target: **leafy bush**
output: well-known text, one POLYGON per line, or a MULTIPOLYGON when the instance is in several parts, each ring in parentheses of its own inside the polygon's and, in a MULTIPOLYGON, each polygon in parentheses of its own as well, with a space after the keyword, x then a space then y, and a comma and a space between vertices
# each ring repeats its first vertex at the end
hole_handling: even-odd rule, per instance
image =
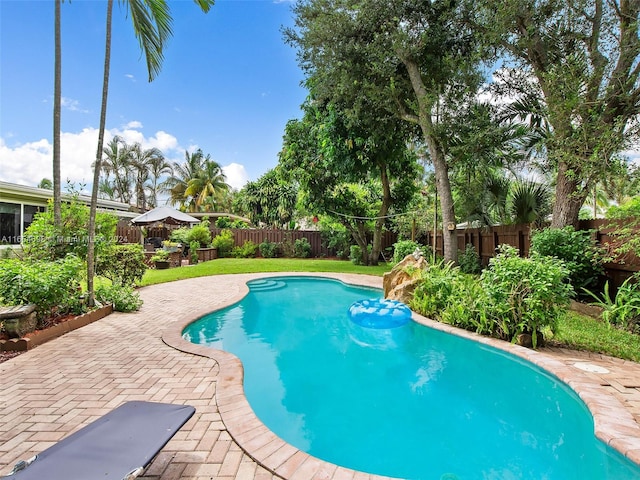
POLYGON ((521 258, 514 247, 502 244, 498 255, 490 261, 489 268, 483 271, 480 280, 488 301, 486 308, 498 323, 498 337, 514 341, 519 334, 530 333, 536 347, 536 333, 546 326, 554 330, 557 325, 558 318, 566 312, 573 290, 566 281, 569 271, 562 261, 555 258, 534 253, 528 258, 521 258))
POLYGON ((211 233, 208 222, 203 222, 193 227, 189 230, 189 234, 184 244, 190 244, 193 242, 198 242, 200 247, 204 248, 208 247, 211 243, 211 233))
POLYGON ((350 253, 350 247, 352 243, 352 236, 342 224, 332 221, 327 217, 323 217, 319 223, 320 232, 323 243, 328 249, 333 250, 338 258, 347 259, 350 253))
POLYGON ((640 217, 640 195, 638 195, 618 207, 611 207, 607 212, 607 218, 614 220, 605 227, 613 230, 610 233, 614 240, 612 243, 612 260, 620 263, 624 262, 626 255, 631 254, 640 257, 640 217))
POLYGON ((98 257, 96 267, 96 274, 107 278, 111 280, 113 284, 120 285, 127 285, 132 286, 139 282, 147 269, 143 247, 139 244, 126 244, 122 245, 112 245, 107 249, 98 257))
POLYGON ((78 313, 81 291, 79 280, 83 263, 76 255, 68 255, 66 258, 53 261, 24 261, 17 259, 7 259, 0 261, 0 305, 16 305, 35 304, 37 316, 40 322, 46 317, 56 314, 78 313))
POLYGON ((143 303, 137 291, 135 291, 133 287, 126 285, 112 285, 108 286, 102 285, 96 288, 95 294, 96 298, 102 303, 107 304, 112 303, 114 310, 121 312, 130 312, 139 310, 143 303))
POLYGON ((232 232, 228 229, 224 229, 213 239, 212 243, 212 247, 217 248, 218 252, 218 256, 222 258, 230 256, 234 247, 235 243, 234 237, 232 232))
POLYGON ((198 242, 194 240, 189 243, 189 248, 190 264, 194 265, 198 263, 198 256, 197 249, 201 247, 200 246, 199 242, 198 242))
POLYGON ((155 250, 155 253, 150 259, 151 262, 159 262, 168 261, 170 256, 169 252, 163 248, 159 248, 155 250))
POLYGON ((569 226, 561 229, 554 229, 550 228, 535 232, 531 238, 530 253, 545 256, 554 257, 564 262, 565 266, 569 271, 568 281, 573 286, 575 293, 580 293, 586 288, 590 288, 598 284, 603 272, 603 252, 597 247, 590 231, 575 231, 573 227, 569 226))
POLYGON ((364 263, 362 256, 362 249, 357 245, 351 245, 350 248, 349 260, 355 265, 363 265, 364 263))
POLYGON ((312 247, 307 238, 295 239, 294 248, 294 256, 297 258, 306 258, 311 255, 312 247))
POLYGON ((417 242, 410 240, 402 240, 404 241, 399 241, 394 244, 394 249, 393 262, 397 264, 401 261, 408 255, 413 254, 417 250, 423 251, 422 246, 417 242))
POLYGON ((422 274, 421 281, 414 292, 414 297, 411 303, 411 308, 423 315, 430 318, 440 320, 443 311, 445 310, 456 290, 457 277, 459 276, 460 272, 458 268, 454 267, 452 263, 439 262, 428 266, 422 274))
POLYGON ((241 246, 235 247, 232 252, 232 256, 236 258, 250 258, 255 257, 256 251, 258 250, 258 246, 252 240, 248 240, 241 246))
MULTIPOLYGON (((68 254, 73 254, 84 260, 86 259, 88 247, 88 231, 89 207, 79 203, 75 197, 69 202, 65 202, 61 204, 62 224, 59 230, 54 227, 53 216, 53 202, 49 201, 46 211, 35 214, 33 223, 25 230, 22 244, 25 255, 35 260, 53 260, 63 258, 68 254)), ((118 221, 117 217, 111 214, 98 212, 96 216, 95 249, 96 257, 100 256, 107 248, 115 243, 116 226, 118 221)))
POLYGON ((638 272, 626 279, 618 289, 615 296, 612 298, 609 292, 609 283, 606 281, 603 293, 601 297, 589 291, 585 291, 597 301, 591 303, 600 307, 603 309, 602 318, 608 325, 614 325, 634 333, 640 334, 640 272, 638 272))
POLYGON ((463 273, 474 274, 480 274, 482 269, 480 257, 475 248, 472 244, 467 244, 465 248, 464 252, 459 252, 458 259, 458 263, 460 268, 463 273))
POLYGON ((275 242, 270 242, 266 239, 259 245, 259 249, 260 253, 263 258, 274 258, 278 256, 279 243, 275 242))
POLYGON ((187 227, 181 227, 172 231, 169 238, 172 242, 179 243, 183 245, 186 245, 190 243, 189 238, 191 229, 187 227))
POLYGON ((234 220, 228 217, 218 217, 215 223, 216 227, 222 229, 231 229, 229 228, 241 229, 248 228, 247 222, 238 219, 234 220))

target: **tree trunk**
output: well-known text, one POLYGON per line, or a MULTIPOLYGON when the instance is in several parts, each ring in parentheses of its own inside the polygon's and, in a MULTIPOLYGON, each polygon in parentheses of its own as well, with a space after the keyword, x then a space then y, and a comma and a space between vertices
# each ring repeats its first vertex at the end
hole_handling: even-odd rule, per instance
POLYGON ((61 25, 61 0, 55 0, 55 49, 54 72, 54 98, 53 121, 53 194, 54 220, 54 229, 57 231, 62 226, 61 209, 61 159, 60 147, 61 127, 61 25))
POLYGON ((568 226, 578 227, 579 216, 579 212, 586 198, 586 193, 588 189, 581 189, 578 181, 573 176, 569 174, 569 166, 564 162, 559 162, 555 194, 555 201, 553 209, 551 227, 554 228, 561 228, 568 226))
POLYGON ((440 202, 443 225, 443 245, 445 261, 457 262, 457 242, 456 223, 453 198, 448 173, 448 167, 443 150, 436 133, 432 121, 432 110, 434 102, 430 98, 429 93, 422 79, 417 63, 411 59, 403 58, 403 63, 407 69, 418 104, 418 121, 429 150, 430 156, 434 166, 436 181, 436 188, 440 202))
POLYGON ((99 130, 97 151, 94 166, 94 174, 91 199, 88 232, 87 273, 88 305, 93 308, 95 301, 94 284, 95 260, 95 237, 96 225, 97 199, 101 167, 101 161, 103 153, 104 135, 106 127, 106 118, 109 78, 110 66, 111 32, 113 0, 108 0, 107 7, 106 35, 102 98, 99 130))
POLYGON ((370 265, 378 265, 378 262, 381 250, 382 231, 392 200, 386 163, 385 165, 383 161, 380 170, 380 177, 383 193, 382 204, 376 220, 373 236, 373 242, 370 260, 370 265))

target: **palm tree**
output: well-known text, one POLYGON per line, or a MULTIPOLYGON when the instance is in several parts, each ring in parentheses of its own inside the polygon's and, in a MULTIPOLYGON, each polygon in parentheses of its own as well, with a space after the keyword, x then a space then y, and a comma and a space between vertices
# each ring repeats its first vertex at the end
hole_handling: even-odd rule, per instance
POLYGON ((516 224, 522 224, 535 223, 536 227, 540 227, 548 215, 551 215, 551 194, 548 186, 531 180, 522 180, 514 183, 509 193, 508 210, 512 217, 512 222, 516 224))
POLYGON ((154 207, 158 206, 158 194, 162 189, 162 185, 158 180, 165 174, 172 174, 173 172, 171 164, 167 162, 164 156, 158 156, 150 158, 149 163, 150 183, 147 187, 149 191, 149 195, 148 199, 150 207, 154 207))
POLYGON ((115 195, 124 203, 130 203, 131 199, 131 188, 133 181, 130 168, 131 158, 131 149, 119 136, 115 136, 111 140, 103 149, 102 168, 106 176, 105 180, 109 181, 109 177, 112 173, 115 179, 112 183, 115 195))
POLYGON ((150 166, 152 161, 164 161, 164 156, 158 148, 142 149, 141 143, 137 142, 130 148, 130 167, 135 171, 135 186, 136 206, 144 211, 146 209, 147 199, 145 189, 147 186, 147 182, 150 178, 150 166))
MULTIPOLYGON (((172 20, 166 0, 122 0, 128 5, 134 32, 145 55, 150 82, 160 71, 163 59, 163 51, 165 42, 172 34, 171 26, 172 20)), ((94 172, 88 230, 87 275, 88 302, 89 306, 93 306, 95 301, 93 288, 95 245, 94 241, 95 231, 95 222, 102 155, 106 125, 106 115, 110 66, 113 0, 107 0, 105 55, 101 109, 97 151, 94 166, 94 172)), ((194 0, 206 14, 214 3, 214 0, 194 0)))
POLYGON ((54 228, 59 229, 62 223, 61 214, 61 177, 60 172, 61 168, 60 159, 61 123, 61 30, 60 26, 61 20, 61 0, 55 0, 55 12, 54 16, 55 42, 54 79, 54 98, 53 121, 53 194, 54 216, 54 228))
POLYGON ((185 162, 181 164, 173 162, 172 174, 163 184, 163 190, 171 195, 169 200, 172 205, 178 204, 180 208, 191 211, 196 211, 192 209, 193 198, 189 198, 186 192, 190 181, 198 176, 198 172, 203 168, 204 158, 204 154, 200 148, 196 152, 192 153, 185 151, 185 162))
POLYGON ((223 172, 221 166, 207 155, 201 168, 197 173, 195 177, 190 179, 185 190, 185 196, 193 197, 193 203, 194 211, 209 211, 205 207, 211 208, 212 204, 206 200, 212 199, 215 207, 215 199, 222 199, 222 194, 230 188, 226 181, 226 177, 223 172))

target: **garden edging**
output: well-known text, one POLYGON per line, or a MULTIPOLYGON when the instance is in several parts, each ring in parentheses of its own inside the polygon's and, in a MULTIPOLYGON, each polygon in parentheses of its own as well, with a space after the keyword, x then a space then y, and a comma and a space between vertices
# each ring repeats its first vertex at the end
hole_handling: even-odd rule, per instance
POLYGON ((113 305, 106 305, 90 312, 77 316, 48 328, 43 330, 37 331, 30 334, 26 337, 14 339, 0 340, 0 352, 11 351, 20 352, 28 350, 44 343, 52 339, 57 338, 65 334, 101 319, 112 313, 113 309, 113 305))

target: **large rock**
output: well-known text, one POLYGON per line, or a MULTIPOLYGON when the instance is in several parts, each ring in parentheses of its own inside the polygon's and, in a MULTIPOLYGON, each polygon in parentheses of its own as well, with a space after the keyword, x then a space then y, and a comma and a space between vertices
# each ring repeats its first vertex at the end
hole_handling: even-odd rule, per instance
POLYGON ((407 304, 412 300, 414 290, 420 282, 421 273, 427 267, 427 263, 423 256, 418 253, 408 255, 400 262, 389 272, 385 273, 383 277, 384 298, 397 300, 407 304))

